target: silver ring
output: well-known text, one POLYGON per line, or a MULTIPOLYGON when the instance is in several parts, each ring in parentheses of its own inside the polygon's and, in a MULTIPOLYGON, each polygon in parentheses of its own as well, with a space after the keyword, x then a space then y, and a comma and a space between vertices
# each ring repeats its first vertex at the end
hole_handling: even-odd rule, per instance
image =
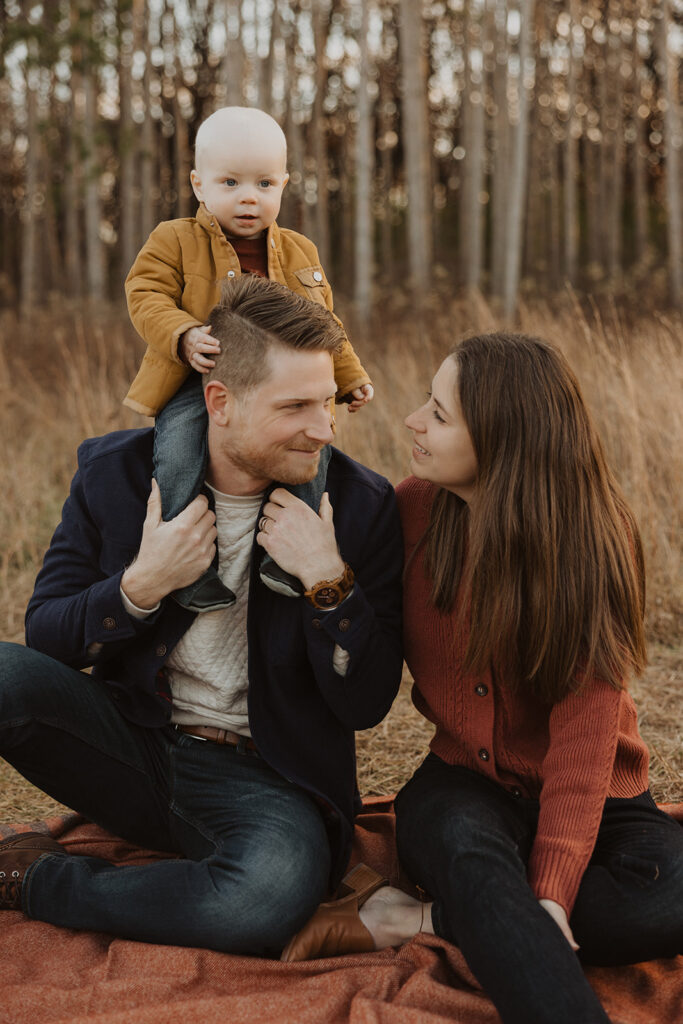
POLYGON ((269 516, 263 515, 259 521, 259 529, 261 532, 265 532, 265 525, 269 520, 269 516))

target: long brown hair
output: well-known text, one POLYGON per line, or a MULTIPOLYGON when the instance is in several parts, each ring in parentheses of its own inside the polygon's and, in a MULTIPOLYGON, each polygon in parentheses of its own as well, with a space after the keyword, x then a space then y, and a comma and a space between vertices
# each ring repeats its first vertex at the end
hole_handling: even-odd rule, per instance
POLYGON ((457 367, 458 396, 478 460, 476 491, 469 504, 444 489, 436 493, 426 538, 426 567, 433 582, 432 601, 441 612, 454 610, 458 591, 470 600, 457 600, 458 614, 472 617, 464 668, 478 672, 490 663, 510 665, 519 680, 548 702, 556 702, 594 674, 620 689, 631 671, 641 671, 646 662, 643 622, 644 572, 641 542, 634 519, 606 463, 601 444, 571 368, 560 353, 539 339, 516 334, 494 333, 463 340, 450 355, 457 367))

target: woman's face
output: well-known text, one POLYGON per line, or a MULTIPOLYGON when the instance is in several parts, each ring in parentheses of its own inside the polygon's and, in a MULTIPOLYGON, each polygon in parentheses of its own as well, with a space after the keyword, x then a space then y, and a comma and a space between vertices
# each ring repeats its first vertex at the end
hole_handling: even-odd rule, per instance
POLYGON ((431 392, 426 403, 406 418, 405 424, 413 433, 414 444, 412 451, 410 467, 414 475, 456 494, 465 501, 469 501, 474 491, 478 467, 472 440, 465 422, 459 400, 458 373, 455 361, 449 357, 442 364, 433 379, 431 392))

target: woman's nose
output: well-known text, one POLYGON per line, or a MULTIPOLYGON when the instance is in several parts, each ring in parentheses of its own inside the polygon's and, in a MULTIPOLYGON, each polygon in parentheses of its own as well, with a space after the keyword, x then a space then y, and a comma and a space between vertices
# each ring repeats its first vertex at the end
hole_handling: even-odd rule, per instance
POLYGON ((424 431, 424 426, 419 416, 420 410, 416 410, 407 416, 404 422, 407 428, 416 431, 424 431))

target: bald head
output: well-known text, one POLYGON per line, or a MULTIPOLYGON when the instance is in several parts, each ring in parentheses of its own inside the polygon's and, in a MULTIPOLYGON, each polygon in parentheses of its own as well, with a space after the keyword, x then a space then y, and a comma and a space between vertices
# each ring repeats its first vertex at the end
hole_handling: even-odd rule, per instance
POLYGON ((281 160, 281 169, 284 174, 286 167, 287 146, 284 133, 276 121, 264 111, 254 108, 232 106, 220 108, 203 121, 197 132, 195 143, 195 163, 197 170, 201 173, 202 162, 207 156, 215 153, 216 149, 228 145, 238 145, 260 155, 272 163, 281 160))

